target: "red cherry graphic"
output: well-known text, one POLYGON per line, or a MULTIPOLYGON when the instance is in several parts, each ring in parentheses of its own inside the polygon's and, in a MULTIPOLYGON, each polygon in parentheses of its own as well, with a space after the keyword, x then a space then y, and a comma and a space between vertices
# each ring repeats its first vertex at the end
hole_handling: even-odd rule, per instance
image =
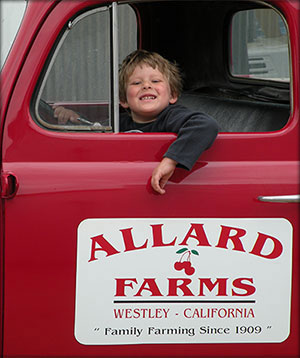
POLYGON ((195 272, 195 268, 191 266, 192 267, 190 267, 186 269, 185 268, 185 273, 188 275, 193 275, 195 272))
POLYGON ((174 269, 178 271, 183 270, 184 270, 185 274, 188 275, 193 275, 195 272, 195 268, 192 266, 191 261, 191 254, 198 255, 200 254, 195 250, 190 250, 186 248, 184 248, 179 250, 178 249, 177 253, 182 254, 179 261, 175 262, 174 265, 174 269))
POLYGON ((191 266, 191 262, 189 261, 186 261, 182 262, 182 265, 185 270, 189 269, 191 266))
POLYGON ((179 271, 183 269, 182 263, 183 264, 182 262, 178 261, 179 262, 175 262, 174 267, 177 271, 179 271))

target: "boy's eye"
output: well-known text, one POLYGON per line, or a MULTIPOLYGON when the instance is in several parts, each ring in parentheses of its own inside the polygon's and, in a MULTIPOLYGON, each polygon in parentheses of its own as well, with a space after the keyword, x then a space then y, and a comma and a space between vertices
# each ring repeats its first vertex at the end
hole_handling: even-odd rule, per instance
POLYGON ((162 81, 159 79, 155 79, 151 81, 154 83, 158 83, 162 81))

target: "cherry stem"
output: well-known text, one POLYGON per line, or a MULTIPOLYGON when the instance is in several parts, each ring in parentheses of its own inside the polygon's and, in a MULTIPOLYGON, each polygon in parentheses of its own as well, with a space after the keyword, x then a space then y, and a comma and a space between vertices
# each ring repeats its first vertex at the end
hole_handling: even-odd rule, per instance
POLYGON ((191 253, 189 249, 188 251, 184 252, 181 257, 179 261, 182 262, 183 261, 183 257, 187 254, 188 254, 188 257, 186 261, 191 261, 190 257, 191 259, 191 253))

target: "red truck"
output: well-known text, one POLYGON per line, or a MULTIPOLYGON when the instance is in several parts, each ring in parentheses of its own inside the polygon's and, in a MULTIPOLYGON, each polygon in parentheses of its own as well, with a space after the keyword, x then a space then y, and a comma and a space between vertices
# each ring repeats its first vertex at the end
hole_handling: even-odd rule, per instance
POLYGON ((1 143, 0 350, 4 357, 299 357, 299 76, 300 70, 299 32, 300 4, 298 0, 237 0, 121 1, 83 0, 39 1, 29 0, 23 20, 1 74, 1 143), (186 106, 206 113, 216 119, 221 131, 212 147, 204 152, 191 171, 177 168, 167 185, 165 195, 157 195, 150 186, 151 173, 176 135, 172 133, 119 133, 118 68, 125 55, 138 48, 154 51, 179 64, 184 76, 184 91, 178 101, 186 106), (80 124, 59 124, 53 113, 53 105, 62 105, 81 114, 84 119, 80 124))

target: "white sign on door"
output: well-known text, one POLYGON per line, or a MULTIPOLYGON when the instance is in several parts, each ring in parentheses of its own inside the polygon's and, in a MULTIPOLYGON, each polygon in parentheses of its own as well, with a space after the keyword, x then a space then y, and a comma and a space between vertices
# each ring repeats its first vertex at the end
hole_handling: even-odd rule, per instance
POLYGON ((227 219, 199 218, 123 219, 87 219, 80 223, 78 229, 75 337, 81 344, 94 345, 115 344, 214 343, 281 342, 288 338, 290 326, 292 227, 288 220, 277 218, 227 219))

